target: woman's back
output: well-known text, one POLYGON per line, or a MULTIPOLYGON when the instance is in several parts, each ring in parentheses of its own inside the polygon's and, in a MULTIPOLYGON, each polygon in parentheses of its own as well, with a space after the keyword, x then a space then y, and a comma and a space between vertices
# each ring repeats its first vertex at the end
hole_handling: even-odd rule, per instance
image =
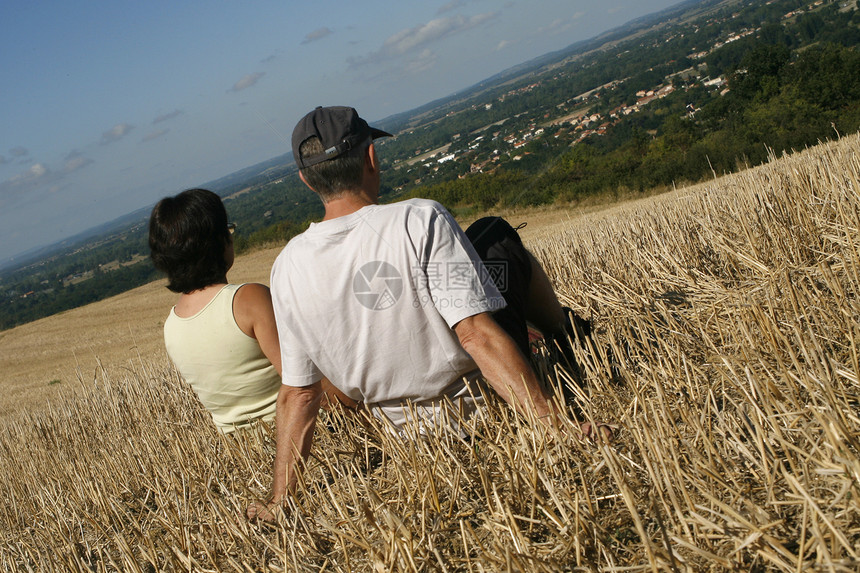
POLYGON ((202 309, 187 318, 178 315, 174 306, 165 322, 164 335, 168 354, 184 378, 193 388, 203 404, 210 412, 217 427, 226 433, 248 425, 254 419, 273 420, 275 415, 276 400, 281 381, 277 370, 263 352, 258 341, 244 332, 239 326, 234 315, 234 298, 242 285, 229 284, 222 287, 202 309))

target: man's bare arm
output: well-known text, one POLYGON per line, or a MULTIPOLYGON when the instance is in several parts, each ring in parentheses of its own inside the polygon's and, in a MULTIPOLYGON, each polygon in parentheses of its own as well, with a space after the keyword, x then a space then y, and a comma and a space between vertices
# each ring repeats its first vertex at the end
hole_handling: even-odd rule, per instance
POLYGON ((283 501, 288 493, 294 491, 296 486, 298 465, 307 459, 312 444, 314 429, 322 395, 321 381, 309 386, 295 387, 284 385, 280 388, 277 400, 276 419, 276 430, 277 434, 272 493, 269 501, 266 505, 252 504, 246 512, 249 518, 273 519, 272 509, 283 501))
POLYGON ((538 381, 531 367, 509 335, 502 329, 488 313, 482 313, 464 319, 455 325, 454 329, 464 350, 473 358, 484 376, 496 392, 508 403, 523 413, 533 408, 534 415, 538 418, 553 423, 556 412, 548 394, 538 381))

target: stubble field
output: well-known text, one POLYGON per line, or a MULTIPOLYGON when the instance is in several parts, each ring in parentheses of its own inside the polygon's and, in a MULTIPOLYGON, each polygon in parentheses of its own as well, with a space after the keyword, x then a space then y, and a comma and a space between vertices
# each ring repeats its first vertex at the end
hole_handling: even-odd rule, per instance
MULTIPOLYGON (((222 438, 164 358, 159 328, 173 297, 158 282, 108 301, 1 334, 3 395, 0 402, 0 566, 3 570, 160 571, 856 571, 860 566, 860 323, 860 138, 852 136, 750 170, 670 194, 585 213, 513 213, 531 224, 523 230, 527 244, 545 265, 562 300, 596 322, 594 345, 578 351, 587 382, 571 406, 580 416, 617 423, 619 436, 613 444, 582 443, 574 431, 546 432, 495 403, 472 426, 472 438, 395 439, 380 426, 322 414, 313 453, 296 496, 276 525, 252 524, 242 518, 246 503, 266 496, 273 452, 271 427, 234 439, 222 438)), ((277 248, 240 258, 230 280, 265 282, 277 248)), ((547 385, 566 383, 570 376, 540 352, 534 362, 547 385)))

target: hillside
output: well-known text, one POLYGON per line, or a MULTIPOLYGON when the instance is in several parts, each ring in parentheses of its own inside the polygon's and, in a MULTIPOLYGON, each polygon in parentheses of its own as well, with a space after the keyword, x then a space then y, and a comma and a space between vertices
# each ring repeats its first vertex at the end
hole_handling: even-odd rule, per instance
MULTIPOLYGON (((860 565, 860 325, 860 135, 854 135, 669 194, 585 213, 540 213, 547 225, 529 225, 527 243, 545 265, 561 298, 597 323, 595 346, 578 352, 587 384, 578 390, 572 412, 617 424, 618 438, 612 445, 581 442, 572 429, 546 432, 495 403, 472 426, 472 439, 401 440, 376 423, 323 414, 298 494, 275 526, 249 524, 241 517, 246 503, 266 496, 273 453, 270 429, 225 440, 159 352, 156 341, 159 321, 170 301, 155 296, 156 285, 43 322, 56 338, 41 340, 44 351, 79 337, 85 346, 116 349, 111 366, 76 383, 19 385, 16 393, 4 391, 0 440, 0 565, 4 570, 271 571, 856 571, 860 565), (43 398, 57 386, 49 408, 22 406, 34 393, 43 398), (129 321, 131 309, 143 309, 140 321, 129 321), (127 342, 103 340, 130 331, 127 342)), ((272 251, 240 259, 234 280, 264 276, 272 251)), ((539 349, 533 360, 545 384, 565 383, 570 377, 539 349)), ((3 334, 4 349, 16 339, 36 332, 16 329, 3 334)), ((33 373, 48 358, 34 351, 33 373)))

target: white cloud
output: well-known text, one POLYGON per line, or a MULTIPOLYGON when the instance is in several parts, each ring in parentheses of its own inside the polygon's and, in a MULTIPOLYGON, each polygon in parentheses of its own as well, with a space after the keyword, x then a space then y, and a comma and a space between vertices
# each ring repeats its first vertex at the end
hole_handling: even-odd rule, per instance
POLYGON ((422 55, 428 44, 481 25, 493 19, 498 16, 498 12, 479 14, 469 17, 461 15, 435 19, 413 28, 405 29, 393 35, 387 39, 379 50, 363 57, 351 58, 347 61, 354 67, 395 59, 411 52, 420 51, 422 55))
POLYGON ((63 174, 68 174, 83 168, 92 163, 93 163, 93 160, 84 156, 83 154, 76 150, 72 150, 65 158, 64 163, 63 174))
POLYGON ((301 43, 302 44, 306 44, 323 38, 332 34, 332 30, 326 27, 322 27, 307 34, 301 43))
POLYGON ((0 197, 7 199, 14 199, 23 196, 40 185, 57 179, 59 177, 52 172, 48 166, 41 163, 35 163, 24 172, 0 183, 0 197))
POLYGON ((581 11, 573 14, 567 18, 556 18, 548 25, 540 28, 536 31, 540 35, 547 35, 556 34, 568 31, 573 25, 575 21, 581 18, 585 15, 585 12, 581 11))
POLYGON ((141 139, 141 143, 151 141, 160 137, 168 133, 171 129, 162 129, 148 134, 141 139))
POLYGON ((51 169, 47 164, 39 162, 31 165, 23 172, 0 183, 0 198, 6 201, 20 199, 39 189, 53 191, 60 188, 63 178, 95 162, 76 150, 72 150, 64 159, 62 168, 56 171, 51 169))
POLYGON ((180 116, 184 114, 184 111, 178 109, 171 112, 157 116, 152 122, 153 125, 161 122, 170 120, 180 116))
POLYGON ((437 60, 436 54, 429 49, 424 49, 418 56, 407 63, 405 67, 406 72, 415 74, 423 72, 432 68, 435 64, 437 60))
POLYGON ((476 26, 492 18, 494 14, 480 14, 470 18, 459 16, 435 19, 421 26, 411 29, 404 30, 388 39, 383 46, 383 52, 399 55, 439 39, 476 26))
POLYGON ((265 75, 265 72, 255 72, 244 76, 237 82, 234 85, 229 91, 238 92, 253 86, 265 75))
POLYGON ((560 29, 564 26, 564 21, 560 18, 555 18, 549 25, 539 28, 538 31, 541 34, 551 33, 560 29))
POLYGON ((446 12, 452 11, 467 4, 466 0, 451 0, 443 5, 437 10, 437 14, 442 14, 446 12))
POLYGON ((498 43, 496 47, 496 51, 500 51, 510 45, 510 42, 507 40, 503 40, 498 43))
POLYGON ((82 156, 77 156, 71 159, 67 159, 64 165, 63 173, 71 173, 89 165, 93 163, 92 159, 82 156))
POLYGON ((117 124, 117 125, 102 134, 101 144, 104 145, 117 141, 121 139, 134 129, 134 126, 126 123, 117 124))
POLYGON ((26 173, 16 177, 15 179, 33 180, 37 180, 49 174, 50 170, 47 166, 41 163, 37 163, 32 165, 26 173))

